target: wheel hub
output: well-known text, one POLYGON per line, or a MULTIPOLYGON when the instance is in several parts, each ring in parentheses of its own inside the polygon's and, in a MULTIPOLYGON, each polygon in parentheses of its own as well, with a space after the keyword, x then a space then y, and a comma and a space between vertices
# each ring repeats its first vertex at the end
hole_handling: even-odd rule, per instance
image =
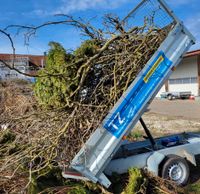
POLYGON ((183 171, 180 165, 176 164, 172 165, 169 169, 169 177, 174 181, 178 181, 182 178, 183 174, 183 171))
POLYGON ((172 165, 168 168, 168 175, 170 179, 178 184, 182 184, 184 181, 187 175, 186 174, 186 169, 184 165, 180 162, 178 163, 176 163, 172 165))

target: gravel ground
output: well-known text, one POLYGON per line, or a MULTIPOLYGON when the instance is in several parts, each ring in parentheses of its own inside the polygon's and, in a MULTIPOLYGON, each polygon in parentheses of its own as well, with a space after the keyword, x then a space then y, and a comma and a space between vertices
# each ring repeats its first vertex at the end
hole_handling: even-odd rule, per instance
MULTIPOLYGON (((157 100, 156 98, 150 106, 148 110, 143 116, 143 118, 145 122, 153 134, 157 136, 163 136, 168 134, 172 134, 184 132, 196 132, 196 131, 200 132, 200 102, 196 101, 183 101, 177 100, 173 101, 163 100, 157 100)), ((139 122, 136 126, 136 131, 139 130, 143 130, 140 125, 139 122)))

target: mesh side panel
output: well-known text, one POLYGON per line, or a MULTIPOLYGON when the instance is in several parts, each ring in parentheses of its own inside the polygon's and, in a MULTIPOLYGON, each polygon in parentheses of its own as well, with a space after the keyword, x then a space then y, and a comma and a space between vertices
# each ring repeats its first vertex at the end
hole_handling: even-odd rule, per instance
MULTIPOLYGON (((128 29, 138 26, 139 27, 146 25, 146 27, 148 30, 150 26, 151 27, 162 29, 165 28, 169 26, 173 26, 176 24, 175 20, 165 9, 160 3, 158 0, 145 0, 147 1, 143 1, 139 6, 129 13, 129 15, 123 20, 126 27, 128 29)), ((169 31, 173 28, 171 28, 167 31, 169 31)))

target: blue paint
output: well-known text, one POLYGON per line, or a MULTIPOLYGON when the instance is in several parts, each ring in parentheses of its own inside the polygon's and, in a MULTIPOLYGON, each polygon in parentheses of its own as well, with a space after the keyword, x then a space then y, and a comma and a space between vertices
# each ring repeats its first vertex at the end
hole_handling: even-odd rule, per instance
POLYGON ((150 65, 130 91, 124 98, 124 99, 118 106, 113 114, 106 117, 103 124, 104 128, 108 130, 111 134, 118 138, 120 138, 129 125, 140 110, 144 104, 144 103, 148 97, 152 95, 155 91, 156 86, 163 80, 172 63, 165 55, 164 52, 161 51, 158 55, 150 65), (155 63, 161 55, 164 59, 159 65, 152 75, 149 79, 147 83, 144 82, 144 78, 155 63))

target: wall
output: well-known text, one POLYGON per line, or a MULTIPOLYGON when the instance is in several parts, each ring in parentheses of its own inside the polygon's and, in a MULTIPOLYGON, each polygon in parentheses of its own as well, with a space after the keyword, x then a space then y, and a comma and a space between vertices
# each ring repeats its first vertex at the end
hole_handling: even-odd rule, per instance
POLYGON ((192 77, 196 76, 196 77, 198 76, 197 65, 197 56, 194 57, 184 58, 181 63, 177 66, 176 70, 174 71, 170 77, 170 79, 176 78, 187 77, 192 77))
MULTIPOLYGON (((4 80, 13 79, 26 79, 26 76, 23 75, 13 70, 12 70, 4 65, 3 63, 0 63, 0 79, 4 80)), ((15 61, 15 68, 24 73, 26 72, 29 67, 29 65, 28 58, 23 59, 25 58, 18 59, 18 57, 15 61)), ((12 66, 12 61, 8 60, 10 61, 7 61, 5 62, 11 66, 12 66)))
MULTIPOLYGON (((24 75, 20 74, 13 70, 10 70, 9 68, 2 64, 0 64, 0 79, 4 80, 11 79, 16 79, 14 78, 23 79, 24 77, 24 75)), ((21 65, 23 66, 17 66, 16 68, 20 70, 21 72, 25 72, 25 66, 21 65)))

